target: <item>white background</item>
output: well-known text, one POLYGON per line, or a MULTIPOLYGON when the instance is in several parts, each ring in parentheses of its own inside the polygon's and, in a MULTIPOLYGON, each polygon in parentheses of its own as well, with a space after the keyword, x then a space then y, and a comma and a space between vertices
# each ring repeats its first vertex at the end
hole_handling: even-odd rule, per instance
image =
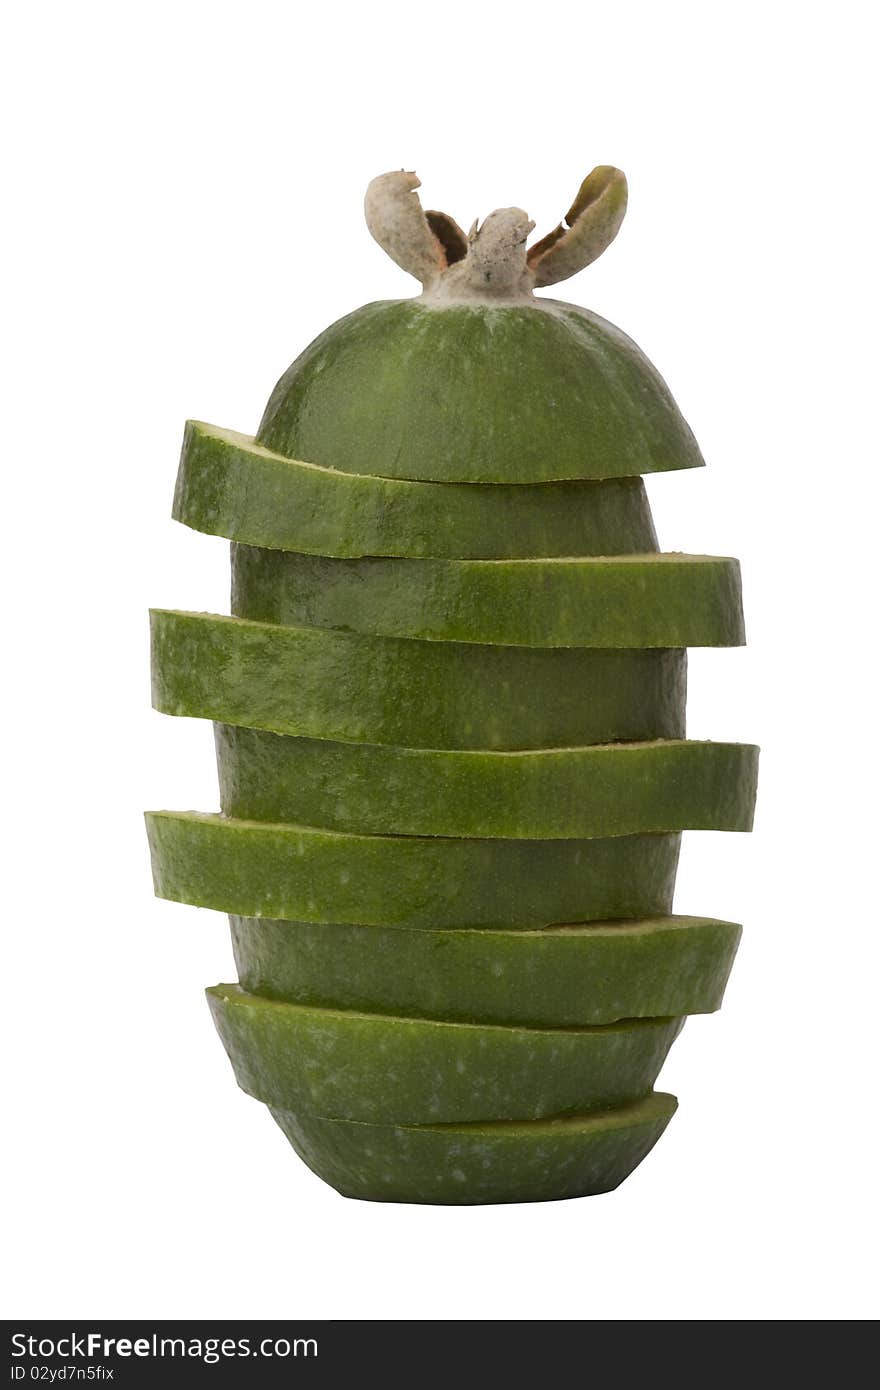
POLYGON ((673 1319, 857 1319, 873 1315, 878 973, 877 706, 876 114, 868 3, 473 4, 113 3, 15 4, 8 11, 0 93, 7 144, 4 319, 4 813, 6 820, 4 990, 8 1316, 673 1319), (236 1090, 200 991, 234 972, 223 917, 152 900, 142 807, 216 808, 210 727, 149 711, 146 607, 226 608, 227 547, 175 525, 168 516, 184 417, 253 431, 276 376, 322 327, 364 301, 417 291, 367 236, 360 209, 371 176, 402 165, 420 172, 426 205, 446 208, 465 225, 499 205, 522 204, 547 231, 594 163, 625 168, 632 189, 628 222, 605 257, 564 290, 631 333, 664 373, 702 444, 709 468, 648 481, 662 546, 741 556, 751 645, 746 650, 692 654, 691 735, 760 741, 764 749, 756 835, 688 837, 676 908, 743 920, 746 935, 722 1013, 690 1021, 661 1078, 682 1108, 652 1158, 614 1195, 578 1202, 480 1209, 394 1207, 345 1201, 304 1169, 261 1107, 236 1090))

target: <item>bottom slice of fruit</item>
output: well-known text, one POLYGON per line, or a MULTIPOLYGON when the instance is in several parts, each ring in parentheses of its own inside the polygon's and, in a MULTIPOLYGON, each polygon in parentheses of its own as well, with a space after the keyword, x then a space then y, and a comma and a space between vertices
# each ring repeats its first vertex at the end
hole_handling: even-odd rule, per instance
POLYGON ((312 1171, 346 1197, 379 1201, 463 1205, 552 1200, 599 1194, 616 1188, 653 1148, 678 1106, 674 1096, 655 1092, 638 1101, 588 1115, 521 1122, 470 1123, 411 1127, 374 1125, 318 1117, 272 1108, 271 1113, 299 1155, 312 1171))

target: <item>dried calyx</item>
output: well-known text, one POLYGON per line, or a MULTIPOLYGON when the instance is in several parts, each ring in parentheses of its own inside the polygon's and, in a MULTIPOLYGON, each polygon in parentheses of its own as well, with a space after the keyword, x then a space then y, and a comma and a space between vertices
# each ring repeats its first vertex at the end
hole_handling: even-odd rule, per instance
POLYGON ((534 224, 520 208, 496 210, 481 223, 474 222, 467 236, 448 214, 423 210, 416 190, 421 184, 414 172, 396 171, 382 175, 370 182, 365 199, 366 222, 373 237, 397 264, 420 281, 426 298, 438 301, 530 298, 533 288, 546 286, 571 277, 601 255, 617 234, 626 210, 627 186, 623 172, 610 166, 598 166, 584 181, 562 223, 528 249, 526 243, 534 224))

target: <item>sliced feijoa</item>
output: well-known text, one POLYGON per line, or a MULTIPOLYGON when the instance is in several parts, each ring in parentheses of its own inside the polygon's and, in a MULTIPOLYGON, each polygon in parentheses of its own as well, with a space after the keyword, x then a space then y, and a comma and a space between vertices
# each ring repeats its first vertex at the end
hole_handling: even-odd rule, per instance
POLYGON ((283 627, 217 615, 160 611, 152 614, 153 704, 167 714, 200 717, 282 733, 346 741, 437 748, 515 748, 560 747, 613 741, 684 737, 686 653, 683 649, 634 650, 534 649, 378 638, 311 627, 283 627))
POLYGON ((759 750, 751 745, 696 741, 664 741, 516 752, 415 749, 287 737, 218 723, 215 727, 222 810, 229 815, 251 820, 286 821, 362 833, 536 839, 571 838, 692 829, 748 831, 752 825, 759 750))
POLYGON ((472 929, 421 930, 231 917, 232 940, 239 981, 248 992, 295 1003, 462 1021, 554 1025, 591 1025, 638 1017, 678 1016, 718 1009, 741 935, 740 925, 708 918, 664 917, 560 926, 528 931, 472 929))
POLYGON ((675 834, 575 840, 492 840, 354 835, 300 826, 253 822, 191 812, 160 811, 146 816, 157 896, 243 916, 417 927, 481 926, 540 927, 550 923, 655 915, 669 912, 681 836, 675 834))
POLYGON ((404 560, 391 558, 337 559, 236 545, 232 547, 232 611, 239 617, 271 623, 320 626, 370 634, 428 640, 537 647, 650 648, 741 645, 744 641, 739 561, 722 557, 661 553, 607 557, 506 560, 404 560))
POLYGON ((235 985, 220 985, 206 991, 211 1012, 240 1087, 255 1098, 285 1110, 381 1124, 412 1124, 476 1120, 531 1119, 584 1111, 638 1098, 649 1092, 682 1023, 680 1018, 644 1019, 592 1027, 539 1029, 534 1027, 462 1023, 318 1008, 280 1002, 248 994, 235 985))
POLYGON ((521 1122, 474 1123, 411 1127, 370 1125, 329 1119, 271 1108, 272 1115, 304 1163, 344 1196, 367 1200, 449 1205, 462 1205, 541 1201, 593 1195, 613 1190, 634 1170, 658 1140, 678 1106, 674 1096, 654 1092, 637 1101, 587 1115, 521 1122))
POLYGON ((278 453, 348 472, 447 482, 524 483, 581 478, 609 478, 700 466, 703 462, 697 444, 659 373, 626 334, 594 313, 557 301, 529 297, 524 303, 474 301, 470 302, 385 301, 367 305, 330 326, 295 361, 273 390, 257 435, 258 443, 278 453))
POLYGON ((251 436, 191 420, 186 427, 173 506, 173 516, 193 529, 256 546, 341 557, 376 556, 472 558, 519 558, 533 556, 615 555, 656 551, 658 545, 642 478, 513 485, 436 484, 349 473, 289 459, 258 444, 251 436))

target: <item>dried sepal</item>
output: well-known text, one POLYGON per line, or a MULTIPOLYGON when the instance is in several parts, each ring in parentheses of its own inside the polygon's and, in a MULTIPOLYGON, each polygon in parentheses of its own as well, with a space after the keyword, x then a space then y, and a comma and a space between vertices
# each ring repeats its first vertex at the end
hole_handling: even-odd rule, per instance
POLYGON ((425 217, 431 230, 443 248, 447 265, 450 266, 465 258, 468 251, 468 238, 452 217, 445 213, 434 210, 426 210, 425 217))
POLYGON ((624 174, 611 166, 597 166, 584 181, 562 224, 530 248, 527 259, 537 287, 550 285, 573 276, 601 255, 617 234, 626 212, 627 186, 624 174))
POLYGON ((448 265, 443 243, 431 228, 416 191, 421 182, 414 172, 400 170, 378 176, 368 185, 364 206, 369 232, 396 264, 419 280, 426 287, 432 284, 448 265))
POLYGON ((554 229, 529 248, 527 256, 527 261, 530 267, 534 267, 539 259, 554 245, 562 238, 567 235, 569 230, 565 224, 561 223, 554 229))

